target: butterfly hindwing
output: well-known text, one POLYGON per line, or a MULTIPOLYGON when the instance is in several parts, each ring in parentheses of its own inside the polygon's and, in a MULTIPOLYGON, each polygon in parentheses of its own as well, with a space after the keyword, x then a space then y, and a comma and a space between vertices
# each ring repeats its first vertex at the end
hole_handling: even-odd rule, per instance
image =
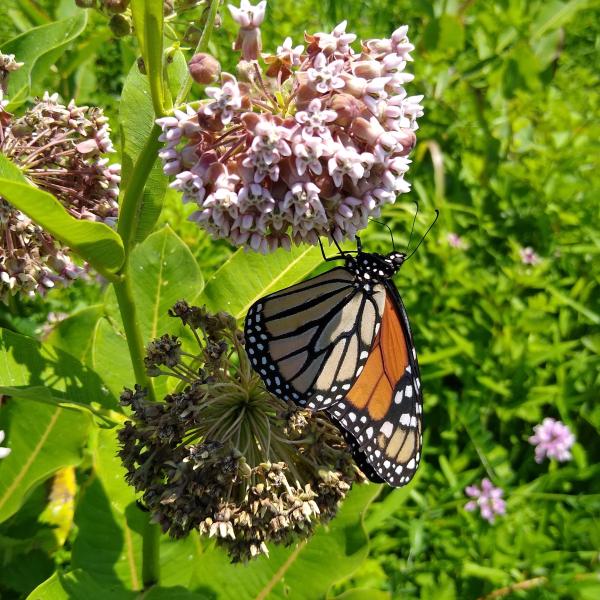
POLYGON ((385 290, 383 286, 368 295, 363 288, 356 285, 355 275, 343 267, 337 267, 323 274, 260 299, 249 309, 245 324, 246 347, 252 363, 270 391, 279 397, 318 410, 334 404, 343 398, 365 365, 379 327, 385 303, 385 290))
POLYGON ((380 330, 375 340, 365 367, 343 400, 327 410, 345 431, 357 463, 371 480, 384 480, 392 486, 405 485, 413 476, 420 461, 422 441, 422 396, 419 370, 407 316, 398 294, 391 281, 386 283, 386 300, 380 330), (371 473, 364 467, 365 463, 370 467, 371 473))

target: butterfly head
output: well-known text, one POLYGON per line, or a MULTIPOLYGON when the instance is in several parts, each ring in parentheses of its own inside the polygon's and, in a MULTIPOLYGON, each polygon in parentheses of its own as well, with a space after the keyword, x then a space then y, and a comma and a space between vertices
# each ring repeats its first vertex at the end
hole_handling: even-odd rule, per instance
POLYGON ((394 276, 401 266, 406 258, 406 254, 395 252, 385 255, 370 253, 359 251, 355 258, 347 254, 346 261, 346 267, 357 274, 359 278, 370 279, 377 281, 382 281, 390 278, 394 276))

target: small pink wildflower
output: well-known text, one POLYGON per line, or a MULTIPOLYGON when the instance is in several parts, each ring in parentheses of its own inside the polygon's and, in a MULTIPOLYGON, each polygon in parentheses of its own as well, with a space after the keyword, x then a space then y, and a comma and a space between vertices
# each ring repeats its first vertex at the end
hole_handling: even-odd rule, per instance
POLYGON ((571 460, 572 456, 570 450, 576 439, 574 435, 565 424, 552 418, 545 418, 542 422, 534 427, 534 435, 529 438, 529 443, 535 446, 535 458, 536 462, 541 463, 545 458, 554 459, 563 462, 571 460))
POLYGON ((519 250, 520 257, 523 264, 532 265, 536 265, 540 263, 541 259, 538 254, 534 250, 534 249, 528 246, 529 247, 524 247, 519 250))
POLYGON ((481 487, 473 485, 465 487, 465 494, 475 500, 468 501, 464 508, 468 511, 473 511, 478 507, 480 511, 481 517, 491 523, 493 523, 497 515, 504 515, 506 512, 506 505, 504 500, 502 499, 503 493, 502 489, 494 486, 489 479, 484 478, 481 483, 481 487))
POLYGON ((457 234, 453 232, 449 232, 446 237, 449 245, 454 248, 459 249, 466 249, 468 246, 466 242, 457 234))

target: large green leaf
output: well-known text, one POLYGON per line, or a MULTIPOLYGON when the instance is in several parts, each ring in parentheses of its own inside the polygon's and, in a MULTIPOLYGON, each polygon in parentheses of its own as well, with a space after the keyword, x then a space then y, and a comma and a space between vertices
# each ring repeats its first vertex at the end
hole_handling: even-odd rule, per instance
POLYGON ((9 446, 12 450, 10 454, 0 462, 0 521, 4 521, 18 510, 32 489, 62 467, 78 465, 82 459, 82 450, 86 443, 92 421, 90 415, 84 412, 41 403, 11 398, 0 411, 0 429, 6 431, 6 440, 3 444, 9 446))
POLYGON ((345 501, 338 515, 325 527, 320 527, 317 532, 309 541, 290 548, 270 546, 270 558, 261 558, 248 565, 232 565, 225 554, 217 550, 204 553, 199 561, 194 575, 192 588, 222 599, 243 600, 247 599, 286 598, 292 599, 321 598, 325 596, 332 584, 349 576, 368 555, 368 538, 362 525, 363 513, 380 490, 378 485, 361 485, 355 487, 345 501))
POLYGON ((104 307, 101 303, 83 309, 72 314, 55 325, 48 337, 46 339, 46 343, 50 344, 67 352, 86 365, 91 366, 91 360, 98 323, 104 313, 104 307))
POLYGON ((5 199, 28 216, 56 238, 71 248, 101 272, 115 271, 122 265, 124 258, 123 244, 116 232, 103 223, 79 220, 70 215, 61 203, 51 194, 31 185, 18 171, 14 165, 4 156, 0 154, 0 188, 5 199))
POLYGON ((26 600, 104 600, 108 597, 112 600, 133 600, 139 595, 134 592, 125 590, 117 584, 112 584, 101 583, 96 580, 88 573, 81 569, 78 569, 64 574, 57 572, 31 592, 26 600))
POLYGON ((254 302, 263 296, 293 284, 302 279, 314 270, 323 260, 319 248, 303 246, 299 248, 295 247, 289 252, 281 249, 267 256, 239 250, 208 280, 203 292, 198 301, 214 311, 225 310, 239 319, 244 317, 247 311, 254 302))
MULTIPOLYGON (((120 586, 132 590, 140 590, 142 586, 142 534, 150 518, 149 514, 140 510, 136 504, 136 492, 125 482, 125 470, 117 456, 118 448, 115 429, 99 430, 94 459, 95 477, 82 496, 75 517, 78 533, 73 546, 72 565, 75 569, 80 568, 107 587, 120 586)), ((165 585, 188 585, 198 557, 198 545, 193 534, 186 539, 176 541, 162 535, 160 558, 161 582, 165 585)))
POLYGON ((107 584, 96 579, 82 569, 77 569, 64 574, 54 573, 50 578, 40 585, 28 596, 26 600, 104 600, 108 597, 112 600, 131 600, 143 598, 145 600, 210 600, 206 595, 191 592, 182 586, 171 587, 155 586, 142 594, 127 590, 120 586, 107 584))
MULTIPOLYGON (((139 161, 145 163, 153 154, 154 160, 142 192, 143 196, 137 203, 137 213, 134 218, 132 241, 141 242, 151 232, 159 217, 168 183, 167 177, 163 174, 161 161, 156 156, 162 144, 158 139, 160 128, 154 126, 155 115, 152 103, 150 86, 147 76, 141 73, 136 62, 130 70, 125 81, 119 107, 119 121, 122 143, 122 187, 125 191, 131 182, 135 164, 139 161)), ((176 51, 167 70, 169 82, 177 89, 187 70, 187 65, 182 52, 176 51)))
POLYGON ((64 51, 65 47, 82 32, 86 25, 87 15, 85 11, 79 11, 73 17, 31 29, 2 45, 0 49, 4 54, 14 54, 17 61, 26 63, 22 68, 11 74, 9 86, 9 94, 10 102, 6 110, 12 110, 26 100, 29 94, 32 82, 41 77, 64 51))
POLYGON ((166 332, 178 331, 180 325, 177 320, 168 316, 168 309, 179 299, 192 299, 201 291, 203 284, 201 272, 190 250, 180 238, 167 226, 151 235, 141 244, 135 248, 131 255, 129 271, 131 275, 133 291, 136 302, 139 323, 145 343, 166 332))
POLYGON ((125 336, 117 327, 115 322, 105 313, 105 305, 95 305, 77 312, 57 324, 47 339, 46 342, 74 356, 84 364, 96 372, 103 374, 103 383, 117 398, 125 386, 131 385, 134 380, 133 369, 125 336))

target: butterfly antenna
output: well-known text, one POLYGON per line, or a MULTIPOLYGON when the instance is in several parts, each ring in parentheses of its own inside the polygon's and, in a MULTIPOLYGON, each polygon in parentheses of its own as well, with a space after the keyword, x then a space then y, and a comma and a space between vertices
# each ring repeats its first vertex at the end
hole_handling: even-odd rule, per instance
POLYGON ((369 221, 376 223, 388 229, 391 239, 393 249, 395 252, 395 244, 392 230, 389 226, 389 225, 383 222, 370 218, 369 221))
POLYGON ((411 253, 407 256, 405 260, 407 260, 413 256, 423 242, 430 231, 435 224, 439 216, 439 210, 435 209, 436 216, 426 231, 417 245, 411 253))
POLYGON ((419 205, 417 200, 414 200, 415 206, 416 206, 416 210, 413 219, 413 221, 409 238, 406 248, 406 252, 408 252, 412 238, 415 226, 416 220, 419 210, 419 205))

